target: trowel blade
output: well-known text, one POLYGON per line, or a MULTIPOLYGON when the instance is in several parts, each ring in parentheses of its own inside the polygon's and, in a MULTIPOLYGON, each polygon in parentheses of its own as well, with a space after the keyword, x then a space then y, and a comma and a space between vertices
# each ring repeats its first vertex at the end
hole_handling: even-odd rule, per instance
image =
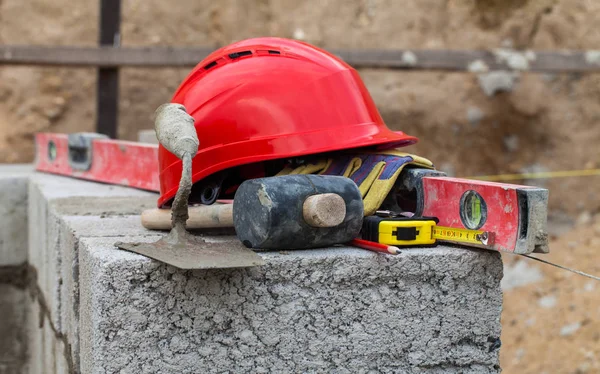
POLYGON ((170 242, 163 238, 153 243, 124 243, 120 242, 115 244, 118 248, 140 254, 182 269, 214 269, 229 268, 250 267, 264 265, 264 261, 261 256, 237 242, 227 243, 227 246, 220 243, 211 243, 204 240, 202 238, 189 235, 186 240, 182 240, 175 243, 170 242))

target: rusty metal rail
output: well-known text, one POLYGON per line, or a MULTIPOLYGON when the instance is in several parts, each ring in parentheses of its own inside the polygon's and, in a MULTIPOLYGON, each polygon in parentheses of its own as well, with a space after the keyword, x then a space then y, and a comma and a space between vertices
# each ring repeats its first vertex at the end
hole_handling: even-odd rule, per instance
MULTIPOLYGON (((579 72, 583 73, 600 72, 600 51, 518 51, 502 49, 488 51, 480 50, 430 50, 328 49, 356 68, 373 68, 481 72, 493 70, 509 70, 554 73, 579 72)), ((196 48, 174 47, 114 47, 110 46, 84 47, 0 45, 0 65, 22 65, 112 68, 127 67, 157 68, 162 67, 189 67, 194 66, 217 48, 205 47, 196 48)))

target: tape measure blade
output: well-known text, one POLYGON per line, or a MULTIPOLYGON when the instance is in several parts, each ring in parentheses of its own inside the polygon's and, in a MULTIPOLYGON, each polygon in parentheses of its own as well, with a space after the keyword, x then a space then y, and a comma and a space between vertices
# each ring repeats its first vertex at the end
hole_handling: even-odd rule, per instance
POLYGON ((433 236, 436 240, 455 243, 475 245, 479 247, 491 247, 493 244, 493 235, 484 231, 472 230, 457 228, 438 226, 433 228, 433 236))

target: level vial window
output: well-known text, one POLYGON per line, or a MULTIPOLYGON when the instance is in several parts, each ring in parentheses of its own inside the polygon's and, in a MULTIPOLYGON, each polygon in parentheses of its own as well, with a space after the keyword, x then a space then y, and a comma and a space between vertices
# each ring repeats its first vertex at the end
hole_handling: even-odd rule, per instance
POLYGON ((485 223, 487 219, 487 207, 485 201, 480 194, 472 190, 468 190, 462 196, 460 202, 460 215, 462 223, 467 229, 476 230, 482 227, 485 223))

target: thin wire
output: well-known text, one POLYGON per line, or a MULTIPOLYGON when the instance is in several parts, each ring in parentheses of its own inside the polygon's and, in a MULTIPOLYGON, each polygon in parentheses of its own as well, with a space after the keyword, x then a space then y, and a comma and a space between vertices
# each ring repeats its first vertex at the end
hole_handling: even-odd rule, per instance
POLYGON ((595 280, 600 281, 600 277, 599 277, 592 275, 576 270, 569 268, 544 260, 531 256, 525 254, 521 254, 522 256, 547 264, 554 266, 561 269, 565 270, 584 276, 595 280))
MULTIPOLYGON (((468 177, 472 179, 488 181, 505 181, 525 179, 540 179, 553 178, 568 177, 587 176, 600 175, 600 169, 587 169, 583 170, 560 171, 550 172, 539 172, 533 173, 511 174, 480 176, 468 177)), ((592 275, 573 269, 569 268, 544 260, 528 255, 522 254, 522 256, 550 265, 555 267, 575 273, 595 280, 600 281, 600 277, 592 275)))
POLYGON ((489 181, 505 181, 527 179, 542 179, 555 178, 568 177, 589 176, 600 175, 600 169, 586 169, 582 170, 558 171, 528 173, 514 174, 507 174, 467 177, 470 179, 489 181))

